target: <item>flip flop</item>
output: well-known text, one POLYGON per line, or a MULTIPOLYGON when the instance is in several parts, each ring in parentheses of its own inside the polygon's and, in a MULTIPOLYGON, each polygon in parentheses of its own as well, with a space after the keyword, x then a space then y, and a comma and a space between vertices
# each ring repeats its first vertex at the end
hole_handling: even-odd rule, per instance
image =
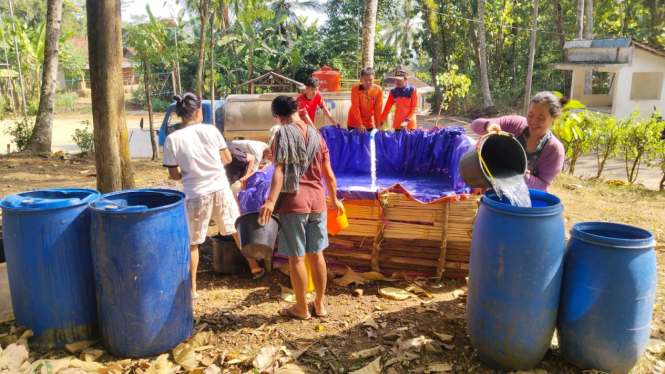
POLYGON ((284 307, 279 311, 279 315, 299 320, 307 320, 311 319, 312 315, 310 313, 305 317, 298 316, 294 314, 290 311, 291 308, 284 307))
POLYGON ((197 292, 192 295, 192 300, 195 300, 199 298, 200 296, 197 292))
POLYGON ((314 305, 314 301, 310 301, 308 304, 308 305, 312 310, 312 316, 319 318, 324 318, 328 316, 327 308, 324 303, 324 312, 322 313, 317 313, 316 309, 314 305))
POLYGON ((257 280, 263 277, 266 273, 265 269, 261 268, 261 271, 258 273, 252 273, 253 277, 253 280, 257 280))

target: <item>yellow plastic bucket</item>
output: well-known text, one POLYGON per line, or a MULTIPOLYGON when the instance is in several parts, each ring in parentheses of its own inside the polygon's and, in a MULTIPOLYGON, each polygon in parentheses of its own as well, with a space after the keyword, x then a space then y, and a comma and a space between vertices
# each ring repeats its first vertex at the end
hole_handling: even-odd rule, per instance
POLYGON ((328 233, 332 235, 336 235, 344 229, 349 225, 344 206, 340 202, 341 208, 339 212, 336 212, 335 209, 329 209, 327 212, 327 229, 328 233))

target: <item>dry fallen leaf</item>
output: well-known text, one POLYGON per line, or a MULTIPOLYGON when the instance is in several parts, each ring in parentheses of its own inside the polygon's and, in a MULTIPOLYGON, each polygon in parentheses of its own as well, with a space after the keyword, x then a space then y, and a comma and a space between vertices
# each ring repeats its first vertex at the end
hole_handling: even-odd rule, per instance
POLYGON ((387 288, 382 288, 377 292, 381 295, 391 299, 398 300, 405 300, 412 297, 417 297, 416 295, 405 290, 396 288, 389 287, 387 288))
POLYGON ((98 374, 120 374, 124 372, 124 368, 116 363, 110 366, 105 367, 97 371, 98 374))
POLYGON ((348 374, 379 374, 381 373, 381 369, 380 364, 381 357, 379 357, 368 365, 363 368, 356 371, 351 372, 348 374))
POLYGON ((172 367, 173 367, 173 363, 168 361, 168 354, 163 354, 157 358, 146 370, 144 374, 168 374, 172 367))
POLYGON ((6 347, 3 352, 3 356, 7 356, 11 358, 7 365, 10 369, 15 368, 19 368, 28 358, 29 354, 28 350, 24 345, 20 345, 16 343, 13 343, 6 347))
POLYGON ((104 365, 94 362, 83 361, 76 359, 72 359, 69 365, 70 367, 79 368, 89 373, 91 373, 99 371, 99 370, 104 368, 104 365))
POLYGON ((421 287, 414 284, 407 287, 406 286, 406 291, 411 291, 415 293, 416 294, 423 294, 428 297, 432 297, 432 295, 425 290, 421 288, 421 287))
POLYGON ((367 317, 364 322, 363 325, 365 326, 369 326, 375 328, 377 331, 379 328, 377 324, 372 317, 367 317))
POLYGON ((382 347, 378 346, 377 347, 359 351, 357 352, 352 353, 349 357, 352 359, 358 359, 370 357, 375 356, 380 353, 381 348, 382 347))
POLYGON ((284 366, 279 368, 275 373, 278 374, 307 374, 312 373, 314 372, 304 366, 297 365, 293 364, 288 364, 284 366))
POLYGON ((197 348, 205 346, 210 344, 214 335, 212 331, 209 331, 205 332, 200 332, 196 334, 194 338, 190 343, 192 347, 193 348, 197 348))
POLYGON ((440 340, 444 342, 449 341, 453 339, 454 335, 440 334, 442 333, 433 332, 440 340))
POLYGON ((56 374, 68 368, 73 357, 62 358, 64 359, 52 360, 38 360, 34 362, 26 369, 21 372, 28 374, 56 374), (46 366, 48 361, 48 367, 46 366))
POLYGON ((297 343, 298 348, 296 351, 292 352, 292 357, 295 361, 296 360, 311 347, 313 343, 299 343, 301 342, 297 343))
POLYGON ((185 343, 181 343, 173 349, 173 356, 176 363, 180 365, 184 368, 189 372, 194 370, 197 366, 196 354, 194 350, 190 344, 185 343))
POLYGON ((450 364, 446 363, 430 363, 425 370, 425 373, 436 373, 447 372, 452 370, 452 366, 450 364))
POLYGON ((357 288, 357 286, 370 282, 356 273, 348 266, 348 270, 344 276, 338 279, 334 279, 333 282, 343 287, 347 287, 350 284, 355 284, 357 288))
POLYGON ((396 363, 402 362, 405 361, 409 361, 420 358, 421 357, 417 354, 410 352, 402 352, 396 357, 389 360, 385 363, 384 367, 387 367, 396 363))
POLYGON ((10 357, 8 356, 0 355, 0 370, 4 369, 8 365, 10 361, 10 357))
POLYGON ((94 341, 80 341, 80 342, 69 344, 64 347, 70 352, 73 353, 77 353, 77 352, 89 347, 93 342, 94 341))
POLYGON ((254 367, 259 373, 268 372, 266 371, 275 372, 275 363, 281 350, 277 347, 269 346, 271 347, 263 347, 260 352, 256 357, 253 362, 254 367))
POLYGON ((80 356, 80 360, 84 361, 93 362, 104 354, 104 351, 96 349, 89 348, 85 348, 82 352, 80 356))
POLYGON ((215 365, 210 365, 204 370, 204 374, 220 374, 222 369, 215 365))
POLYGON ((659 339, 649 339, 649 340, 646 347, 647 350, 655 354, 661 354, 665 353, 665 342, 659 339))
POLYGON ((363 278, 369 281, 396 281, 399 279, 394 279, 385 277, 385 276, 378 272, 374 271, 371 271, 367 272, 358 274, 363 278))
POLYGON ((367 329, 366 333, 367 331, 368 338, 378 338, 378 335, 376 331, 371 329, 367 329))

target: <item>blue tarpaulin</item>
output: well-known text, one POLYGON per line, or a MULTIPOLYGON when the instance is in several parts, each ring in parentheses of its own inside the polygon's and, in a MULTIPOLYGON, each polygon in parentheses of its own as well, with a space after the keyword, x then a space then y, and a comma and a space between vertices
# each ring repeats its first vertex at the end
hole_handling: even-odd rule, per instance
MULTIPOLYGON (((346 200, 373 200, 377 198, 377 193, 388 189, 407 194, 421 203, 430 203, 449 196, 469 194, 474 191, 462 181, 457 170, 457 166, 462 155, 473 147, 463 128, 454 126, 428 131, 418 130, 406 132, 380 132, 375 134, 377 183, 374 189, 371 188, 371 175, 370 136, 369 131, 363 134, 332 126, 326 126, 320 130, 329 148, 332 167, 338 182, 337 196, 346 200)), ((263 172, 256 173, 247 182, 246 190, 239 193, 240 206, 243 213, 259 210, 269 191, 270 179, 274 170, 271 166, 263 172)))

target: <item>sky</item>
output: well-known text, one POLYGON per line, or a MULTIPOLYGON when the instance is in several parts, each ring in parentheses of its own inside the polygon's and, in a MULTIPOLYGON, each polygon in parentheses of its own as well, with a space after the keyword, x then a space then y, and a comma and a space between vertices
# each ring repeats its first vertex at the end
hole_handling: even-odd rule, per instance
MULTIPOLYGON (((146 5, 150 5, 150 8, 154 16, 158 19, 175 17, 180 9, 182 9, 185 0, 180 0, 180 5, 176 4, 175 0, 134 0, 122 13, 122 22, 129 22, 132 20, 132 16, 147 16, 146 5)), ((295 11, 300 16, 306 16, 312 23, 314 19, 318 18, 318 24, 321 25, 328 19, 324 14, 319 14, 309 11, 295 11)))

